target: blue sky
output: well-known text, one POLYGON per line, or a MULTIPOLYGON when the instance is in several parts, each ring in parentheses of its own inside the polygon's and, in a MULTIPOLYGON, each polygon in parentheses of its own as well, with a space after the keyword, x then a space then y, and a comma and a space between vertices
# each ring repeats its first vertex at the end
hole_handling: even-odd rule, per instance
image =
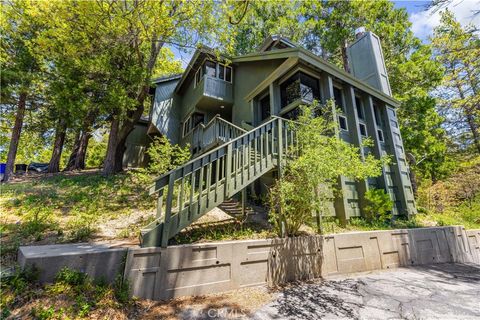
MULTIPOLYGON (((440 11, 435 12, 426 8, 430 1, 424 1, 420 0, 412 1, 393 1, 396 8, 405 8, 409 14, 409 18, 412 23, 412 32, 424 42, 429 42, 428 38, 432 35, 433 28, 438 25, 440 18, 440 11)), ((472 23, 480 27, 480 14, 475 17, 472 14, 472 10, 476 8, 480 8, 480 0, 452 0, 447 6, 448 9, 454 13, 457 19, 464 25, 472 23)), ((184 67, 188 64, 192 54, 192 52, 185 53, 180 51, 175 48, 172 48, 176 58, 181 60, 184 67)))

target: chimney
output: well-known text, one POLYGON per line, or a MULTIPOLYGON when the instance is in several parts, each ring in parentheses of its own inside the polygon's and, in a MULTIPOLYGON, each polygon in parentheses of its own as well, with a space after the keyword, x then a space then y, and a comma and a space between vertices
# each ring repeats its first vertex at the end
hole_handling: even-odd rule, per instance
POLYGON ((378 89, 388 95, 392 96, 387 72, 383 55, 380 40, 378 36, 371 32, 367 32, 363 26, 355 30, 355 36, 356 40, 347 48, 347 53, 349 61, 351 73, 357 78, 378 89))

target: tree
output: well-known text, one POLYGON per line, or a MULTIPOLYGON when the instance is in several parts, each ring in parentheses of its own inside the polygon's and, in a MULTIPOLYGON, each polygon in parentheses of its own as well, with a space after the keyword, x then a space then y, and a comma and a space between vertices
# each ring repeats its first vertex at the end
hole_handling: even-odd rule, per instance
POLYGON ((441 102, 442 110, 449 124, 449 130, 462 150, 471 146, 480 154, 480 60, 480 39, 473 26, 462 27, 450 11, 446 10, 442 12, 440 25, 434 29, 434 36, 432 40, 432 44, 435 50, 436 58, 444 67, 445 71, 442 86, 438 91, 441 102))
POLYGON ((387 159, 376 159, 370 154, 362 158, 358 148, 342 140, 336 135, 338 123, 332 120, 332 113, 328 111, 334 109, 334 101, 330 101, 324 106, 320 107, 322 115, 317 117, 312 116, 317 113, 317 105, 301 107, 301 113, 294 127, 298 143, 285 158, 290 159, 285 166, 283 174, 270 189, 270 213, 274 225, 281 236, 296 235, 300 227, 316 212, 320 216, 325 212, 329 202, 333 201, 333 196, 338 176, 344 176, 351 177, 359 180, 379 176, 381 172, 381 166, 387 159))
POLYGON ((31 42, 36 38, 36 32, 42 27, 39 21, 32 13, 32 4, 26 1, 16 1, 2 4, 1 33, 2 42, 0 58, 1 70, 1 83, 2 91, 0 105, 5 106, 10 104, 16 104, 14 125, 11 132, 10 141, 8 151, 5 174, 3 180, 8 181, 13 169, 16 158, 26 110, 29 102, 35 99, 36 91, 40 86, 40 71, 37 59, 30 49, 31 42))

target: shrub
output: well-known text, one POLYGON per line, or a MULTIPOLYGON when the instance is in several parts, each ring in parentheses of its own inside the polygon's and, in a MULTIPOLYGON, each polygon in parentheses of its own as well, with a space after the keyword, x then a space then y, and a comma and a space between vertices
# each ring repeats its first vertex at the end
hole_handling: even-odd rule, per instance
POLYGON ((73 286, 81 286, 85 284, 87 279, 87 275, 84 273, 64 267, 57 274, 55 278, 55 281, 73 286))
POLYGON ((388 194, 384 190, 380 189, 369 189, 365 194, 365 200, 366 204, 364 208, 364 212, 366 217, 368 221, 372 222, 374 221, 385 222, 391 218, 390 214, 393 208, 393 202, 388 194))
MULTIPOLYGON (((329 203, 333 200, 334 192, 338 176, 345 176, 360 179, 381 175, 381 164, 386 162, 385 158, 379 160, 370 155, 362 159, 358 148, 338 138, 336 134, 338 123, 333 120, 334 101, 330 101, 319 109, 316 103, 311 106, 301 106, 300 115, 295 125, 291 124, 297 138, 297 146, 290 149, 286 156, 287 161, 283 175, 270 189, 270 212, 271 220, 280 236, 296 235, 301 225, 305 224, 315 212, 320 217, 327 212, 329 203), (315 116, 320 110, 321 116, 315 116)), ((318 230, 322 230, 320 224, 318 230)))
POLYGON ((163 174, 188 161, 190 157, 190 151, 188 145, 183 148, 177 145, 172 145, 168 139, 164 136, 160 137, 156 137, 147 149, 147 153, 150 158, 150 160, 148 168, 149 172, 154 174, 159 175, 163 174))

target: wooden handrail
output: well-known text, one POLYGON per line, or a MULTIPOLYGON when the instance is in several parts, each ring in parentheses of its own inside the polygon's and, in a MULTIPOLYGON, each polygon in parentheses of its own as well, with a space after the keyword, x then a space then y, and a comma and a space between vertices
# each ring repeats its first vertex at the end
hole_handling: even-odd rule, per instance
POLYGON ((275 167, 281 172, 283 160, 288 153, 296 143, 296 136, 293 128, 287 124, 288 120, 278 117, 273 117, 265 123, 163 175, 157 179, 151 189, 151 193, 158 193, 157 208, 157 219, 148 226, 144 234, 145 246, 166 246, 169 239, 214 207, 231 197, 275 167), (164 204, 163 196, 167 196, 164 204), (164 205, 165 212, 161 213, 164 205))

